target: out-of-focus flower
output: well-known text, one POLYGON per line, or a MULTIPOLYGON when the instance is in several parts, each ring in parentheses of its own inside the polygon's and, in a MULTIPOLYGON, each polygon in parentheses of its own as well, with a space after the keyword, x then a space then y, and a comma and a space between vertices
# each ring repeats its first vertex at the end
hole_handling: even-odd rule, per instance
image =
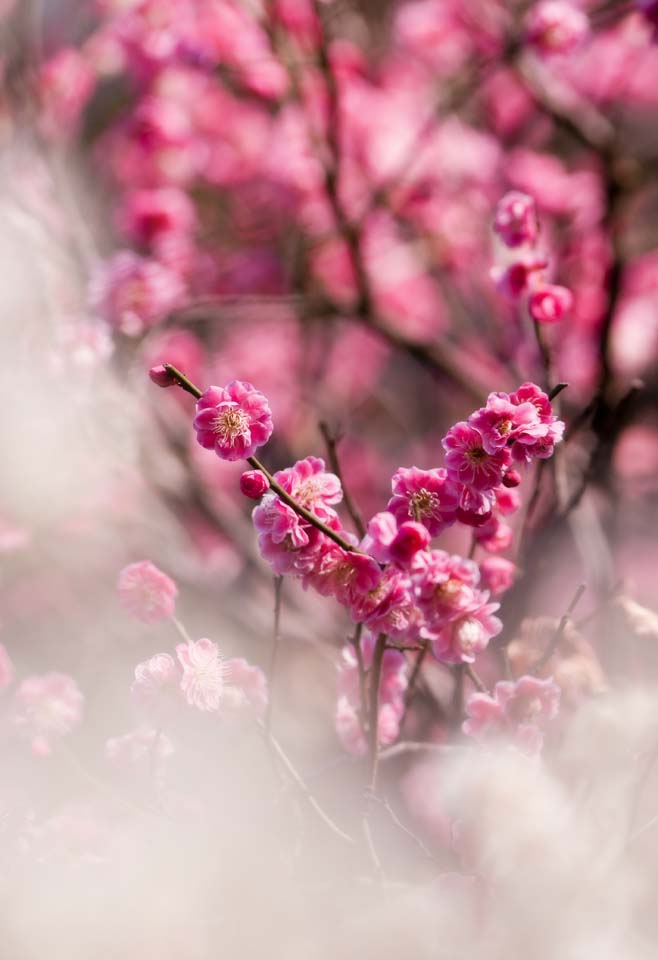
POLYGON ((111 258, 93 280, 90 291, 92 305, 106 322, 127 336, 138 336, 161 320, 182 303, 185 291, 184 285, 179 275, 156 260, 141 257, 129 251, 120 251, 111 258))
POLYGON ((135 766, 142 764, 146 761, 150 763, 155 758, 161 760, 173 754, 174 748, 169 738, 156 729, 146 727, 142 727, 121 736, 109 738, 105 745, 105 758, 118 765, 135 766))
POLYGON ((223 706, 228 710, 240 710, 246 707, 251 708, 258 717, 263 714, 268 702, 268 684, 264 673, 259 667, 250 664, 243 658, 234 658, 224 661, 226 686, 224 691, 223 706))
POLYGON ((205 637, 197 641, 191 641, 177 645, 176 652, 183 671, 180 687, 188 703, 202 711, 216 711, 220 709, 226 680, 226 665, 220 656, 217 644, 205 637))
POLYGON ((176 598, 178 591, 174 581, 150 561, 144 560, 124 567, 119 575, 117 586, 120 601, 126 610, 133 616, 145 623, 151 624, 168 619, 174 615, 176 598))
POLYGON ((118 227, 132 241, 141 246, 150 246, 159 239, 168 234, 187 234, 195 227, 196 218, 193 204, 186 193, 178 187, 163 187, 151 189, 139 189, 127 194, 117 216, 118 227))
POLYGON ((178 688, 180 677, 180 671, 172 656, 166 653, 161 653, 155 655, 148 660, 138 664, 135 669, 135 679, 131 688, 131 693, 139 705, 151 710, 160 708, 165 700, 171 698, 172 691, 178 688))
POLYGON ((7 651, 4 645, 0 643, 0 691, 6 689, 12 682, 14 678, 14 667, 7 651))
POLYGON ((530 295, 528 303, 529 312, 533 319, 540 323, 549 324, 556 323, 562 320, 572 308, 573 298, 572 292, 563 286, 548 284, 535 289, 530 295))
POLYGON ((534 200, 531 196, 520 191, 509 191, 499 202, 496 209, 493 225, 494 230, 506 246, 514 248, 525 244, 533 245, 538 237, 539 228, 534 200))
POLYGON ((513 562, 501 557, 488 557, 479 564, 482 584, 485 589, 489 590, 493 596, 498 596, 510 588, 513 584, 516 572, 516 566, 513 562))
POLYGON ((527 675, 514 682, 503 681, 496 684, 493 696, 479 692, 473 694, 467 699, 466 708, 468 718, 463 724, 463 732, 483 742, 492 735, 511 734, 516 745, 525 752, 532 754, 539 752, 543 742, 542 726, 557 716, 560 699, 560 688, 550 679, 541 679, 527 675))
POLYGON ((585 13, 572 3, 565 0, 543 0, 533 7, 526 20, 526 39, 540 55, 566 54, 570 52, 583 41, 589 32, 589 22, 585 13))
POLYGON ((197 402, 197 413, 193 423, 198 441, 204 448, 212 450, 221 458, 232 461, 247 458, 253 455, 257 449, 269 441, 273 428, 272 417, 267 398, 249 383, 235 380, 223 387, 210 386, 197 402))
POLYGON ((32 675, 25 678, 17 688, 14 699, 15 721, 31 738, 33 753, 40 755, 48 755, 51 751, 51 740, 68 734, 79 724, 82 715, 83 695, 70 675, 52 672, 41 675, 32 675))

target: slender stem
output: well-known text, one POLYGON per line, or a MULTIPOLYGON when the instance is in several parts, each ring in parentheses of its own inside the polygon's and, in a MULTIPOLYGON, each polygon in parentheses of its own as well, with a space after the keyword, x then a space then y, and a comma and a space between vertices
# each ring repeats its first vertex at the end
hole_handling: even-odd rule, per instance
POLYGON ((169 374, 175 378, 179 386, 198 400, 202 395, 202 391, 197 387, 180 371, 175 367, 168 363, 164 363, 163 365, 169 374))
POLYGON ((379 634, 375 643, 371 668, 370 685, 369 744, 369 790, 374 793, 376 785, 379 749, 378 736, 379 701, 379 691, 386 638, 385 634, 379 634))
POLYGON ((465 667, 465 673, 473 683, 477 690, 482 693, 487 693, 488 691, 486 686, 482 680, 473 668, 471 664, 467 664, 465 667))
MULTIPOLYGON (((319 530, 336 543, 347 552, 362 553, 360 551, 323 522, 310 511, 301 505, 280 486, 273 476, 257 458, 252 456, 247 458, 247 462, 266 476, 273 491, 300 516, 319 530)), ((175 379, 180 387, 197 399, 202 396, 202 391, 191 382, 184 374, 171 364, 165 362, 164 367, 175 379)))
POLYGON ((355 841, 337 825, 321 806, 305 782, 280 744, 266 728, 263 723, 258 722, 267 743, 273 751, 283 767, 297 787, 309 805, 330 830, 342 840, 350 845, 354 845, 355 841))
POLYGON ((414 693, 414 689, 423 663, 428 651, 428 641, 424 641, 423 646, 414 663, 407 687, 405 701, 405 708, 408 708, 414 693))
POLYGON ((585 584, 580 584, 577 589, 566 611, 562 617, 556 630, 546 650, 542 655, 528 671, 532 674, 537 674, 548 662, 556 651, 575 608, 579 602, 586 588, 585 584))
POLYGON ((365 525, 359 510, 351 496, 345 483, 337 452, 337 445, 341 437, 332 434, 327 423, 321 420, 319 427, 325 441, 327 448, 328 458, 333 471, 340 481, 343 492, 344 503, 358 533, 360 538, 364 538, 366 531, 365 525))
POLYGON ((280 635, 280 622, 283 576, 275 576, 274 581, 274 614, 273 633, 268 676, 269 695, 265 715, 264 722, 266 733, 269 735, 271 727, 271 722, 273 703, 273 698, 276 664, 280 635))

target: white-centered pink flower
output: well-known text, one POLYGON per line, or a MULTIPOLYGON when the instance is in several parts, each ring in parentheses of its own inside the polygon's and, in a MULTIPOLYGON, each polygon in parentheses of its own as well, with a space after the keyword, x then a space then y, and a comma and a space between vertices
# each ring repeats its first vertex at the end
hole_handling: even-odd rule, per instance
POLYGON ((205 637, 197 641, 191 641, 177 645, 176 652, 183 671, 180 687, 188 703, 203 711, 216 711, 220 708, 225 686, 227 671, 225 661, 221 658, 217 644, 205 637))

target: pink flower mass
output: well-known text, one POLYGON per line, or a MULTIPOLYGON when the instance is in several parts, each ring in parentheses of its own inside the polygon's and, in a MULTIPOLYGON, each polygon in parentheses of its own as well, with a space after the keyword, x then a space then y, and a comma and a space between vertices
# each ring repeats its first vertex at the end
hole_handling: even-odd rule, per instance
POLYGON ((658 942, 658 915, 652 910, 658 861, 658 510, 658 0, 0 0, 0 303, 4 401, 0 406, 0 851, 4 960, 115 957, 365 960, 370 957, 649 960, 658 942))

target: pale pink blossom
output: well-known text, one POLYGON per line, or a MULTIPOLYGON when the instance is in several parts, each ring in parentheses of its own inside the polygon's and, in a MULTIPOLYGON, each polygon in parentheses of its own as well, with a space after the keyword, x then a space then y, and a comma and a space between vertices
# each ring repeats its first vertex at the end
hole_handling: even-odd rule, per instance
POLYGON ((175 611, 175 603, 178 592, 177 586, 173 580, 150 561, 146 560, 125 566, 120 572, 117 585, 120 602, 131 615, 145 623, 151 624, 171 618, 175 611))
POLYGON ((138 766, 152 763, 154 759, 161 760, 173 754, 174 748, 170 739, 158 730, 147 727, 140 727, 121 736, 109 738, 105 744, 105 757, 114 764, 125 766, 138 766))
POLYGON ((432 651, 439 661, 451 663, 473 663, 477 655, 485 649, 492 638, 499 634, 502 628, 502 623, 494 614, 499 608, 499 603, 488 603, 488 592, 478 591, 471 604, 454 619, 448 621, 431 640, 432 651))
POLYGON ((135 679, 131 687, 131 692, 136 702, 150 713, 154 712, 159 715, 172 704, 174 692, 178 689, 180 678, 180 670, 172 656, 166 653, 159 653, 147 660, 138 664, 134 672, 135 679))
POLYGON ((205 637, 197 641, 177 644, 176 652, 183 671, 180 687, 188 703, 202 711, 216 711, 220 709, 226 681, 226 665, 220 656, 217 644, 205 637))
POLYGON ((463 724, 463 732, 480 741, 486 741, 489 737, 511 736, 516 746, 524 752, 531 754, 538 754, 543 742, 542 729, 548 722, 556 717, 559 709, 560 689, 552 680, 526 675, 515 681, 501 681, 495 685, 493 696, 482 692, 473 693, 466 701, 467 720, 463 724))
POLYGON ((499 596, 510 588, 514 582, 517 569, 513 562, 502 557, 493 556, 485 559, 479 564, 482 586, 489 591, 494 596, 499 596))
POLYGON ((10 686, 14 678, 14 667, 7 651, 4 645, 0 642, 0 692, 10 686))
POLYGON ((267 707, 268 699, 268 685, 264 672, 258 667, 250 664, 243 658, 232 658, 224 662, 226 677, 225 697, 223 705, 228 708, 237 709, 248 707, 258 716, 262 715, 267 707))
POLYGON ((573 3, 568 0, 542 0, 531 9, 526 21, 526 36, 529 43, 542 55, 565 54, 570 52, 583 41, 589 32, 589 22, 586 14, 573 3))
POLYGON ((129 251, 120 251, 110 259, 92 281, 90 296, 93 306, 107 323, 127 336, 139 336, 183 303, 185 288, 179 275, 156 260, 141 257, 129 251))
POLYGON ((533 245, 538 237, 539 228, 534 200, 531 196, 520 191, 509 191, 499 202, 496 209, 493 225, 493 229, 506 246, 514 248, 525 244, 533 245))
POLYGON ((84 698, 73 678, 66 674, 52 672, 41 675, 30 675, 21 682, 14 695, 14 719, 18 726, 25 731, 31 739, 33 753, 40 755, 48 755, 52 748, 51 740, 68 734, 80 723, 84 698))
POLYGON ((233 380, 224 387, 210 386, 197 401, 197 413, 193 423, 198 442, 206 449, 214 450, 220 458, 232 461, 251 457, 257 449, 268 441, 272 433, 273 427, 271 412, 266 397, 249 383, 233 380))

